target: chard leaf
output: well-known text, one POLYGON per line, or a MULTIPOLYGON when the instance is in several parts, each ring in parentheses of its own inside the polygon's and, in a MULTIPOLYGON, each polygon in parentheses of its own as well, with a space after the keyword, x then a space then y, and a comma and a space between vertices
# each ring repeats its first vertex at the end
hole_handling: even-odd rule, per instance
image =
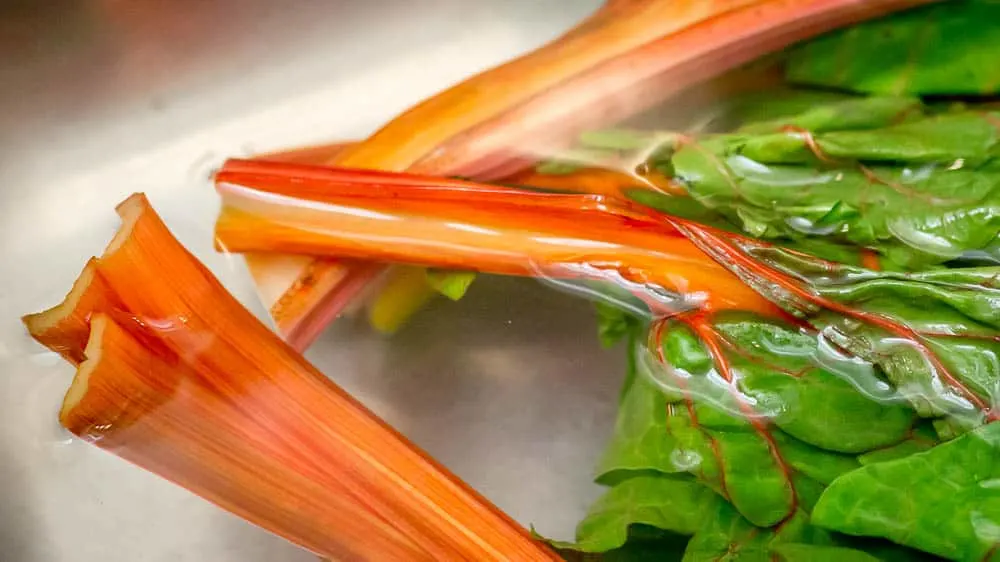
POLYGON ((704 525, 689 542, 683 560, 687 562, 713 561, 772 562, 779 560, 790 562, 836 561, 865 562, 880 560, 896 562, 930 560, 931 556, 877 539, 848 537, 829 532, 813 524, 808 514, 822 493, 822 485, 807 478, 798 477, 796 485, 802 494, 803 506, 777 526, 766 528, 756 527, 739 514, 731 505, 723 502, 706 519, 704 525))
POLYGON ((605 483, 616 478, 620 471, 657 471, 665 473, 681 472, 673 458, 677 449, 677 443, 667 434, 666 415, 668 398, 657 389, 646 377, 631 376, 631 384, 627 384, 623 392, 616 423, 615 432, 598 465, 597 481, 605 483))
POLYGON ((823 443, 832 449, 855 452, 891 445, 907 438, 914 420, 913 412, 900 404, 883 404, 857 391, 852 383, 815 365, 817 338, 779 324, 742 315, 737 318, 719 318, 712 327, 737 351, 724 357, 740 377, 737 385, 720 384, 714 355, 693 330, 677 322, 661 333, 661 358, 639 349, 635 375, 630 377, 622 397, 615 433, 599 464, 598 481, 611 485, 636 472, 689 473, 729 501, 755 525, 770 526, 788 517, 800 502, 793 481, 800 475, 825 484, 860 465, 852 457, 808 444, 823 443), (821 425, 806 420, 807 413, 828 412, 821 425), (747 411, 737 402, 750 400, 756 404, 756 411, 747 411))
POLYGON ((575 543, 555 543, 559 547, 585 552, 604 552, 622 547, 629 538, 629 530, 636 525, 643 525, 682 535, 692 535, 702 526, 707 514, 714 512, 721 499, 709 489, 689 478, 659 474, 635 476, 624 480, 609 489, 591 508, 588 515, 578 524, 575 543))
POLYGON ((625 193, 628 198, 643 205, 674 216, 696 221, 702 224, 710 225, 719 228, 738 231, 734 223, 729 222, 724 216, 710 209, 701 202, 694 198, 671 195, 648 189, 629 189, 625 193))
POLYGON ((772 301, 817 329, 831 357, 844 363, 856 362, 851 355, 879 368, 899 396, 906 399, 922 417, 950 416, 945 425, 954 433, 1000 417, 1000 335, 1000 291, 993 286, 993 279, 1000 275, 1000 268, 936 271, 910 274, 880 273, 822 261, 753 240, 713 231, 688 223, 680 226, 699 246, 772 301))
MULTIPOLYGON (((690 539, 684 558, 684 562, 732 561, 751 562, 771 562, 777 554, 774 550, 784 543, 820 545, 833 545, 833 540, 828 533, 809 524, 809 517, 805 511, 799 509, 778 526, 770 528, 762 528, 754 526, 729 504, 723 502, 719 504, 713 517, 708 518, 705 525, 690 539)), ((810 485, 803 485, 804 490, 810 485)))
MULTIPOLYGON (((785 243, 819 238, 876 249, 897 264, 910 269, 924 269, 994 245, 1000 235, 1000 167, 997 163, 1000 115, 970 111, 933 116, 875 130, 839 130, 814 134, 792 131, 763 134, 732 134, 688 142, 669 155, 669 163, 652 163, 660 167, 668 166, 677 181, 684 183, 693 199, 748 234, 785 243)), ((658 201, 639 201, 670 213, 671 205, 658 201)), ((708 224, 699 217, 676 215, 708 224)))
POLYGON ((887 562, 941 562, 942 558, 917 550, 913 549, 882 539, 866 537, 854 537, 834 532, 832 535, 837 546, 845 547, 858 551, 862 551, 880 560, 887 562))
POLYGON ((881 537, 950 559, 976 561, 992 558, 1000 541, 1000 423, 991 423, 930 450, 901 459, 869 465, 838 478, 824 491, 812 514, 814 524, 848 534, 881 537))
POLYGON ((589 298, 593 299, 597 318, 599 340, 604 347, 611 347, 630 335, 637 334, 643 325, 643 319, 649 316, 650 312, 647 305, 637 298, 620 287, 608 283, 588 282, 578 288, 574 289, 589 298))
POLYGON ((915 426, 910 434, 905 440, 890 446, 870 451, 858 456, 858 461, 863 465, 899 459, 928 450, 939 444, 939 439, 932 424, 926 421, 915 426))
POLYGON ((837 546, 823 546, 799 543, 790 543, 774 545, 770 551, 779 561, 788 562, 879 562, 880 559, 863 551, 837 546))
POLYGON ((820 37, 793 50, 787 68, 787 79, 796 83, 838 88, 867 93, 895 95, 906 94, 926 95, 935 94, 967 95, 1000 93, 1000 39, 1000 3, 981 0, 954 0, 864 23, 820 37))
POLYGON ((604 347, 612 347, 627 336, 634 328, 634 318, 624 311, 619 307, 602 302, 594 302, 597 317, 598 331, 598 336, 601 343, 604 347))
MULTIPOLYGON (((737 232, 753 230, 744 222, 747 217, 737 211, 737 217, 731 220, 719 212, 710 209, 695 197, 681 197, 643 189, 632 189, 625 192, 628 198, 638 203, 673 216, 690 220, 725 231, 737 232)), ((774 229, 771 222, 778 219, 770 214, 764 219, 763 238, 783 237, 780 242, 782 246, 800 252, 804 252, 822 259, 855 266, 863 266, 863 254, 857 246, 832 239, 813 237, 802 237, 802 233, 797 230, 788 229, 794 239, 787 235, 783 227, 774 229)), ((899 264, 891 262, 882 262, 883 269, 897 269, 899 264)), ((904 254, 900 262, 913 261, 904 254)), ((830 217, 832 210, 823 216, 830 217)))
POLYGON ((430 286, 436 291, 453 301, 458 301, 463 297, 476 277, 476 273, 469 271, 459 271, 428 269, 426 273, 427 280, 430 286))
POLYGON ((755 525, 764 527, 774 525, 788 517, 797 507, 798 497, 792 481, 792 470, 774 445, 769 441, 770 435, 764 435, 748 427, 744 429, 709 429, 699 424, 700 420, 677 408, 672 408, 667 420, 668 432, 677 442, 676 456, 678 468, 685 468, 727 500, 755 525))
POLYGON ((736 132, 744 134, 759 134, 772 133, 791 128, 803 129, 816 133, 832 131, 875 129, 890 126, 908 118, 922 115, 923 105, 919 99, 911 97, 888 97, 867 97, 849 98, 825 104, 812 104, 794 113, 767 120, 754 122, 743 126, 736 132))
POLYGON ((721 136, 717 139, 727 156, 736 155, 765 164, 803 164, 818 163, 820 157, 835 161, 873 163, 890 162, 914 164, 952 163, 960 158, 973 165, 982 165, 997 155, 997 113, 969 111, 943 114, 872 130, 831 130, 827 132, 806 132, 791 131, 766 134, 721 136))
POLYGON ((679 562, 682 558, 689 537, 643 525, 632 525, 629 529, 627 542, 621 547, 599 553, 590 553, 574 550, 570 547, 556 549, 567 562, 679 562))
MULTIPOLYGON (((721 121, 726 124, 734 124, 727 129, 739 128, 745 131, 764 123, 779 124, 787 123, 788 119, 809 111, 818 106, 829 105, 861 98, 852 94, 821 89, 783 87, 776 87, 760 91, 749 92, 735 99, 723 101, 721 121)), ((760 127, 756 132, 776 130, 770 127, 760 127)))
POLYGON ((739 386, 744 393, 753 400, 758 411, 770 416, 774 423, 786 433, 806 443, 831 451, 847 453, 858 453, 893 444, 905 438, 914 422, 913 411, 899 404, 878 402, 859 392, 858 387, 863 381, 849 380, 843 373, 835 373, 816 365, 819 353, 817 337, 775 322, 746 317, 716 319, 714 326, 737 354, 730 360, 740 374, 739 386))

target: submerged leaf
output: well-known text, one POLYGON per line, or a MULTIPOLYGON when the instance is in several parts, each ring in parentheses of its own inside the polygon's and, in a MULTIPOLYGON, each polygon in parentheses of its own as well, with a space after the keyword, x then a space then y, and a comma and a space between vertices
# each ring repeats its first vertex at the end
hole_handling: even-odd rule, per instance
MULTIPOLYGON (((753 135, 743 134, 725 135, 687 143, 670 155, 668 165, 677 181, 682 182, 694 199, 752 236, 784 242, 822 238, 875 249, 899 265, 920 269, 957 258, 964 253, 987 248, 1000 237, 1000 167, 993 160, 1000 152, 1000 115, 968 112, 925 118, 890 127, 871 130, 840 130, 817 134, 800 130, 753 135)), ((669 213, 673 210, 669 204, 653 205, 669 213)), ((684 217, 703 222, 699 216, 684 217)))
POLYGON ((750 134, 773 133, 788 129, 802 129, 817 133, 833 131, 874 129, 893 125, 922 113, 923 107, 919 99, 908 97, 856 97, 823 104, 810 104, 793 113, 747 124, 739 129, 737 133, 750 134))
POLYGON ((882 537, 950 559, 977 561, 989 556, 1000 542, 1000 423, 992 423, 928 451, 897 460, 869 465, 845 475, 833 482, 822 495, 813 513, 813 523, 830 529, 850 534, 882 537))
POLYGON ((611 550, 598 553, 588 553, 573 549, 571 545, 564 548, 557 548, 559 552, 567 562, 681 562, 689 537, 639 524, 629 527, 627 542, 620 547, 611 550))
POLYGON ((466 271, 456 271, 433 269, 428 269, 426 272, 427 283, 435 290, 449 299, 455 301, 459 300, 463 297, 474 280, 476 276, 476 272, 466 271))
POLYGON ((896 403, 883 404, 857 391, 854 384, 816 365, 817 338, 769 321, 742 316, 718 319, 712 326, 731 348, 724 357, 738 378, 738 384, 725 385, 716 369, 716 358, 710 348, 686 325, 677 322, 661 333, 662 358, 641 351, 636 354, 635 375, 630 377, 623 394, 615 434, 600 462, 598 481, 611 485, 634 473, 689 473, 731 502, 745 516, 757 525, 768 526, 784 520, 800 502, 793 482, 802 476, 823 484, 860 466, 852 456, 840 455, 828 449, 858 452, 894 444, 906 438, 915 419, 911 410, 896 403), (816 424, 807 420, 810 414, 818 417, 816 424), (828 450, 808 444, 821 442, 828 450), (755 404, 748 410, 743 401, 755 404))
POLYGON ((897 95, 901 94, 940 95, 992 94, 1000 92, 1000 67, 996 63, 1000 55, 1000 3, 983 0, 954 0, 850 27, 808 42, 792 52, 788 65, 787 75, 789 80, 796 83, 839 88, 868 93, 897 95))
POLYGON ((877 367, 900 395, 908 400, 923 417, 953 416, 948 426, 954 431, 957 423, 966 428, 1000 417, 997 407, 1000 397, 1000 290, 993 286, 993 279, 1000 275, 1000 268, 948 270, 908 274, 877 272, 824 261, 745 238, 734 237, 691 224, 680 226, 697 244, 764 295, 820 332, 822 343, 834 360, 851 364, 851 354, 877 367))
POLYGON ((595 503, 578 526, 575 543, 558 543, 557 546, 585 552, 604 552, 622 547, 628 538, 630 528, 636 525, 644 525, 683 535, 692 535, 701 527, 707 514, 714 512, 720 499, 710 490, 692 479, 659 474, 634 476, 619 482, 595 503))
POLYGON ((763 164, 815 164, 825 161, 829 163, 903 163, 911 165, 941 163, 950 164, 960 159, 965 163, 974 166, 983 165, 997 155, 998 129, 996 120, 1000 118, 999 113, 967 111, 933 116, 866 130, 837 129, 826 132, 794 128, 789 130, 756 135, 725 135, 712 140, 721 144, 724 156, 740 156, 763 164))
POLYGON ((722 502, 713 516, 706 520, 705 526, 692 537, 685 552, 684 562, 717 562, 722 561, 771 562, 777 554, 774 549, 785 543, 819 545, 832 545, 833 541, 828 533, 809 524, 808 514, 800 510, 779 526, 772 528, 756 528, 728 504, 722 502))
POLYGON ((839 546, 824 546, 796 543, 774 545, 770 550, 780 561, 787 562, 879 562, 880 559, 862 551, 839 546))
POLYGON ((849 373, 832 372, 818 366, 819 342, 817 337, 775 322, 748 317, 717 319, 715 327, 736 355, 732 360, 733 366, 740 374, 739 386, 746 395, 754 400, 757 410, 770 415, 774 423, 786 433, 806 443, 831 451, 850 453, 862 452, 898 442, 908 434, 914 419, 913 411, 897 403, 877 401, 857 390, 872 381, 851 379, 849 373))
POLYGON ((861 464, 865 465, 899 459, 928 450, 938 445, 940 441, 932 424, 925 422, 915 426, 909 436, 904 440, 891 446, 875 450, 859 455, 858 459, 861 464))

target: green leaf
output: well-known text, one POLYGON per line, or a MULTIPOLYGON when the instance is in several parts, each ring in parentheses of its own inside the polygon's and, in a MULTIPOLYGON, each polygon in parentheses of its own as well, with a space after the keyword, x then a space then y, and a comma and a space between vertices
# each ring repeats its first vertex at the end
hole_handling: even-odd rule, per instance
POLYGON ((685 552, 684 562, 721 562, 726 561, 755 562, 771 562, 777 554, 775 550, 784 543, 820 545, 832 545, 832 540, 826 532, 810 525, 806 513, 800 510, 790 517, 779 526, 772 528, 756 528, 728 504, 722 503, 718 507, 714 517, 707 519, 706 525, 692 537, 685 552))
POLYGON ((624 389, 618 413, 614 435, 598 464, 597 482, 606 482, 622 471, 656 471, 666 473, 682 472, 673 458, 677 449, 676 442, 667 434, 666 413, 668 397, 658 390, 646 377, 633 375, 631 383, 624 389))
MULTIPOLYGON (((776 524, 790 515, 796 507, 797 495, 792 480, 792 473, 777 449, 769 441, 770 435, 756 431, 747 425, 745 429, 710 429, 700 424, 702 420, 690 415, 686 409, 673 408, 667 419, 668 432, 676 440, 677 446, 675 458, 677 466, 685 468, 733 504, 736 509, 755 525, 768 526, 776 524)), ((708 408, 701 408, 702 413, 707 413, 708 408)))
MULTIPOLYGON (((722 135, 683 145, 668 157, 675 179, 686 185, 692 199, 748 234, 793 245, 801 240, 820 239, 876 249, 896 264, 912 269, 924 269, 956 258, 968 252, 990 248, 1000 236, 1000 166, 996 162, 1000 137, 998 114, 966 112, 934 116, 875 130, 838 130, 809 136, 796 132, 722 135)), ((672 209, 661 194, 657 200, 640 202, 671 213, 672 209)), ((697 214, 681 217, 704 222, 697 214)))
POLYGON ((982 113, 971 111, 944 114, 870 130, 833 130, 826 132, 814 132, 810 135, 794 131, 754 135, 733 135, 720 137, 726 155, 737 155, 763 164, 809 164, 818 162, 818 156, 832 160, 846 162, 882 163, 889 162, 918 164, 951 163, 960 159, 971 165, 982 165, 997 155, 998 130, 995 119, 1000 118, 1000 114, 991 112, 982 113))
POLYGON ((798 473, 822 484, 828 484, 841 475, 857 468, 859 464, 855 457, 847 455, 837 454, 807 444, 793 438, 781 432, 773 432, 773 437, 784 459, 792 469, 798 473))
MULTIPOLYGON (((785 87, 777 87, 759 91, 748 92, 732 100, 723 100, 720 110, 724 113, 721 120, 726 124, 734 123, 729 129, 752 130, 760 124, 786 123, 788 119, 809 111, 818 106, 859 99, 859 97, 852 94, 821 89, 816 89, 785 87)), ((773 131, 775 128, 760 126, 759 131, 773 131)))
POLYGON ((907 400, 922 417, 951 416, 947 425, 953 433, 978 425, 986 417, 996 417, 995 407, 1000 401, 1000 354, 1000 290, 993 286, 993 279, 1000 277, 1000 268, 948 270, 908 274, 886 272, 880 273, 821 261, 753 240, 731 238, 723 233, 713 233, 696 226, 683 227, 704 251, 728 266, 749 285, 820 332, 827 363, 862 366, 856 359, 867 361, 872 375, 883 375, 891 387, 871 376, 871 384, 862 384, 868 393, 890 391, 896 398, 907 400), (748 257, 754 265, 735 267, 732 263, 747 263, 748 257))
POLYGON ((899 404, 881 403, 862 394, 857 387, 861 382, 848 380, 844 375, 818 367, 814 361, 819 352, 817 337, 775 322, 746 317, 715 320, 715 328, 739 354, 730 360, 741 376, 739 384, 742 391, 753 400, 758 411, 766 414, 786 433, 806 443, 831 451, 850 453, 859 453, 899 442, 907 436, 914 422, 913 411, 899 404))
POLYGON ((606 282, 586 281, 578 285, 568 282, 560 282, 559 286, 577 292, 594 301, 597 318, 599 341, 606 347, 611 347, 627 336, 639 332, 650 312, 648 306, 642 301, 622 287, 606 282))
POLYGON ((923 106, 919 99, 908 97, 860 97, 846 99, 824 104, 813 104, 795 113, 764 121, 755 122, 742 127, 736 132, 744 134, 774 133, 787 128, 800 128, 816 133, 831 131, 858 130, 881 128, 896 124, 908 118, 923 114, 923 106))
POLYGON ((612 347, 627 336, 634 328, 636 323, 635 319, 619 307, 603 302, 594 302, 597 319, 599 340, 604 347, 612 347))
POLYGON ((858 456, 860 464, 865 465, 899 459, 928 450, 939 444, 940 441, 931 423, 927 422, 916 425, 911 434, 904 440, 891 446, 877 449, 858 456))
POLYGON ((567 548, 556 548, 560 555, 568 562, 678 562, 682 559, 689 537, 643 525, 632 525, 629 529, 627 542, 619 548, 599 553, 587 553, 567 548))
POLYGON ((859 466, 856 458, 835 451, 856 453, 891 445, 907 438, 915 419, 911 409, 897 403, 882 404, 858 391, 855 384, 820 367, 816 362, 818 337, 774 322, 746 315, 719 316, 709 328, 726 341, 725 347, 730 350, 723 358, 738 376, 737 385, 720 384, 715 356, 695 332, 679 321, 662 331, 662 356, 665 363, 641 347, 636 350, 635 375, 629 378, 622 398, 614 435, 599 463, 598 482, 613 483, 634 472, 690 473, 735 505, 738 510, 757 525, 769 526, 787 517, 797 502, 792 478, 799 473, 824 484, 859 466), (753 403, 753 411, 744 406, 753 403), (746 418, 751 412, 755 421, 746 418))
MULTIPOLYGON (((696 198, 672 195, 645 189, 632 189, 625 192, 628 198, 638 203, 673 216, 686 219, 727 231, 740 232, 741 228, 746 232, 760 230, 763 237, 780 237, 786 234, 783 228, 774 228, 776 219, 772 212, 766 212, 762 220, 762 229, 752 227, 746 223, 755 211, 744 207, 736 211, 738 217, 732 222, 722 214, 709 208, 696 198)), ((791 239, 781 239, 782 246, 827 260, 854 266, 862 266, 862 254, 856 246, 834 240, 814 237, 791 239)), ((838 211, 830 210, 818 222, 838 218, 842 224, 844 219, 854 219, 855 215, 849 212, 849 205, 837 201, 838 211)), ((883 268, 888 269, 898 267, 894 262, 883 263, 883 268)), ((791 234, 798 237, 801 232, 795 231, 791 234)), ((901 261, 907 261, 909 256, 903 256, 901 261)))
POLYGON ((883 539, 867 537, 854 537, 833 532, 834 543, 839 546, 865 552, 880 560, 888 562, 941 562, 941 558, 936 556, 887 541, 883 539))
MULTIPOLYGON (((755 415, 767 418, 784 432, 803 442, 829 451, 857 453, 893 444, 906 438, 915 420, 912 411, 901 404, 877 400, 857 389, 872 383, 852 373, 830 370, 820 363, 820 338, 777 321, 746 314, 719 314, 712 319, 708 331, 721 347, 721 356, 713 356, 709 346, 684 325, 677 325, 664 333, 663 350, 669 365, 694 376, 683 382, 700 403, 711 402, 736 414, 745 413, 732 404, 733 391, 747 403, 752 403, 755 415), (733 389, 718 384, 720 374, 716 369, 720 360, 726 363, 737 381, 733 389)), ((660 376, 661 387, 681 391, 679 384, 671 385, 675 378, 660 376)))
POLYGON ((770 550, 780 561, 787 562, 879 562, 880 559, 865 552, 858 550, 842 547, 794 543, 774 545, 770 550))
POLYGON ((1000 423, 991 423, 930 450, 893 461, 871 464, 838 478, 823 493, 813 512, 813 524, 848 534, 881 537, 950 559, 977 561, 992 553, 1000 541, 1000 423))
POLYGON ((453 301, 458 301, 463 297, 475 279, 477 274, 471 271, 460 271, 427 269, 426 274, 427 280, 431 287, 441 294, 453 301))
MULTIPOLYGON (((880 289, 892 293, 879 298, 857 299, 856 294, 876 291, 839 289, 820 290, 821 294, 850 305, 854 310, 894 320, 897 325, 925 334, 907 337, 900 331, 893 333, 874 323, 858 321, 842 314, 823 312, 814 316, 815 323, 824 328, 826 337, 835 345, 877 364, 902 397, 906 398, 923 417, 936 417, 944 414, 962 417, 975 425, 982 414, 1000 400, 1000 365, 996 360, 1000 351, 996 330, 947 304, 964 300, 960 293, 967 291, 957 286, 951 294, 943 287, 922 285, 917 280, 883 285, 880 289), (928 335, 937 333, 954 334, 950 336, 928 335), (975 397, 980 403, 974 404, 969 397, 975 397)), ((983 298, 997 291, 983 290, 983 298)))
POLYGON ((692 535, 701 527, 707 514, 714 511, 720 499, 710 490, 692 479, 659 474, 655 475, 641 475, 623 480, 611 488, 592 506, 587 516, 578 524, 575 543, 557 543, 561 547, 586 552, 603 552, 619 548, 625 544, 632 526, 640 524, 683 535, 692 535))
POLYGON ((792 82, 817 86, 840 88, 859 92, 891 95, 910 94, 924 95, 935 94, 961 95, 990 94, 1000 92, 1000 38, 1000 5, 994 2, 953 0, 929 7, 910 11, 837 31, 809 42, 792 51, 787 67, 787 77, 792 82))
POLYGON ((705 521, 704 525, 689 542, 684 558, 686 562, 712 561, 771 562, 778 560, 809 562, 826 560, 866 562, 876 560, 897 562, 931 560, 930 556, 880 539, 860 538, 834 534, 812 524, 808 514, 822 491, 822 486, 815 482, 799 477, 796 486, 803 493, 803 506, 790 517, 777 526, 769 528, 755 527, 728 504, 722 503, 705 521))
POLYGON ((729 222, 724 216, 710 209, 701 202, 694 198, 671 195, 648 189, 628 189, 625 193, 628 198, 640 204, 674 216, 696 221, 700 223, 728 230, 738 231, 734 223, 729 222))

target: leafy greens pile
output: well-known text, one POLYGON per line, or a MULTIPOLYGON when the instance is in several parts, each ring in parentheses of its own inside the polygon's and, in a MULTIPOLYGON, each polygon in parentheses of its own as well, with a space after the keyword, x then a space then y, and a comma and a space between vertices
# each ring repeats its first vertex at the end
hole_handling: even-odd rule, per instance
POLYGON ((934 5, 832 34, 796 48, 787 59, 787 79, 793 84, 841 89, 851 94, 823 93, 825 104, 801 103, 815 93, 775 101, 766 113, 751 117, 732 132, 694 137, 635 131, 605 131, 585 136, 585 150, 643 154, 644 166, 684 189, 686 197, 644 189, 629 190, 628 197, 677 217, 675 227, 785 312, 780 319, 739 312, 636 315, 599 303, 602 340, 627 339, 631 359, 614 434, 599 464, 596 481, 608 488, 579 526, 574 543, 556 543, 568 559, 717 561, 1000 560, 1000 264, 1000 108, 981 101, 942 102, 942 96, 994 95, 1000 92, 1000 3, 981 0, 934 5))

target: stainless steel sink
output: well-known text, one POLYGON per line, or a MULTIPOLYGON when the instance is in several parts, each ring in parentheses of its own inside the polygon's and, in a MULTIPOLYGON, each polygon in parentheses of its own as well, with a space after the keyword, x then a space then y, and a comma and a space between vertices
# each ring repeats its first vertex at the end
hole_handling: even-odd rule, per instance
MULTIPOLYGON (((205 260, 242 301, 262 313, 241 261, 212 251, 211 226, 218 204, 206 176, 224 157, 336 139, 360 138, 407 106, 465 76, 544 42, 597 6, 598 0, 269 1, 265 0, 82 0, 58 2, 9 1, 0 6, 0 274, 0 560, 41 561, 315 560, 312 556, 247 524, 183 490, 95 448, 69 440, 56 424, 56 410, 73 370, 24 336, 17 317, 60 300, 88 255, 99 253, 116 227, 112 206, 131 191, 144 190, 183 242, 205 260)), ((624 360, 621 351, 601 351, 588 304, 531 280, 491 278, 475 285, 468 298, 457 304, 438 302, 392 340, 376 337, 357 321, 340 321, 307 354, 324 371, 521 522, 564 538, 598 491, 590 482, 591 467, 611 428, 624 360)))

